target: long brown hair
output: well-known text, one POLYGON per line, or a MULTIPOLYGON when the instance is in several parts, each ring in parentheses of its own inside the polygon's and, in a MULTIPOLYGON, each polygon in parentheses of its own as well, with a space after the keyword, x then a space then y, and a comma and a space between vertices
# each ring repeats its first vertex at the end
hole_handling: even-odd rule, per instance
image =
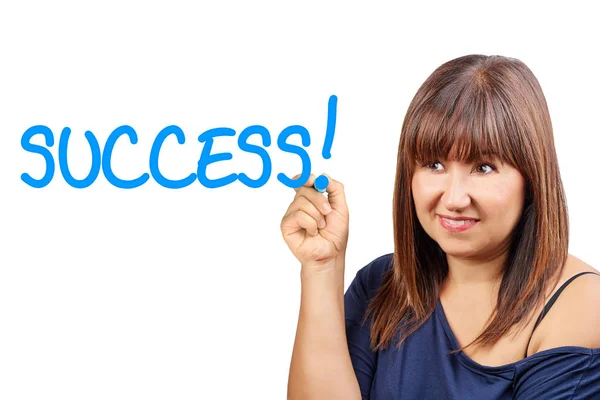
POLYGON ((372 318, 370 345, 373 350, 385 349, 395 335, 399 335, 398 346, 427 320, 434 310, 439 297, 440 287, 448 272, 446 256, 438 244, 426 234, 416 216, 411 187, 416 162, 449 158, 470 163, 487 155, 495 156, 517 169, 525 178, 526 194, 521 217, 512 233, 511 244, 503 272, 496 307, 482 333, 467 346, 492 344, 516 327, 524 328, 534 309, 542 304, 547 290, 561 272, 567 257, 569 232, 567 207, 554 144, 552 125, 546 101, 538 81, 529 68, 520 60, 499 56, 467 55, 444 63, 432 73, 418 90, 407 111, 402 128, 399 146, 393 203, 394 245, 393 267, 386 273, 381 287, 367 307, 364 319, 372 318))

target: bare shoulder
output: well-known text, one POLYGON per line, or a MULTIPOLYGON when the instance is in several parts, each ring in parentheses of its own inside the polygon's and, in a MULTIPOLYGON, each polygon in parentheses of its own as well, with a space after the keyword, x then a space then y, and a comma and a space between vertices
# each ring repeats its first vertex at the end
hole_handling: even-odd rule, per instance
POLYGON ((581 272, 591 272, 600 273, 600 271, 573 255, 569 254, 564 268, 563 277, 567 279, 571 276, 581 272))
POLYGON ((577 346, 589 348, 600 348, 600 271, 570 254, 558 285, 559 286, 574 276, 582 272, 592 272, 596 274, 584 274, 571 281, 559 296, 554 304, 539 326, 539 334, 535 352, 562 346, 577 346))

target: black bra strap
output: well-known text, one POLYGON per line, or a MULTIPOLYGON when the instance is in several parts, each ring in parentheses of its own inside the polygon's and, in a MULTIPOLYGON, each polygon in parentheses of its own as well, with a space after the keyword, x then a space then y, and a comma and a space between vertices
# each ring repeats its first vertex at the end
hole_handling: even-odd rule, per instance
POLYGON ((573 276, 569 279, 557 290, 544 307, 542 311, 537 319, 530 337, 526 348, 526 352, 525 356, 527 355, 527 351, 529 347, 533 333, 539 324, 542 320, 547 314, 557 299, 562 292, 573 280, 582 275, 587 274, 593 274, 600 275, 594 272, 589 271, 585 271, 577 274, 573 276))

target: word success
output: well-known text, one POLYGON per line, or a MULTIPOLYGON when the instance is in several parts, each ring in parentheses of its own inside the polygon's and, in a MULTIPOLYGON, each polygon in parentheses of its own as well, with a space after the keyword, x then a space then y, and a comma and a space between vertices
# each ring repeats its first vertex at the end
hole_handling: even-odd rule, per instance
MULTIPOLYGON (((137 133, 130 125, 124 125, 117 128, 108 136, 102 152, 97 139, 91 131, 85 131, 85 137, 90 147, 92 158, 90 171, 84 179, 77 179, 71 174, 67 158, 67 152, 71 130, 66 126, 60 134, 58 146, 58 162, 60 171, 66 183, 75 189, 87 188, 95 182, 101 170, 109 183, 118 188, 129 189, 140 187, 152 177, 162 188, 177 189, 186 187, 197 181, 206 188, 219 188, 238 180, 248 187, 259 188, 269 180, 272 170, 272 163, 266 148, 271 146, 271 135, 265 126, 255 125, 245 128, 238 136, 237 144, 240 150, 258 155, 262 159, 263 167, 261 176, 257 179, 252 179, 243 173, 233 173, 217 179, 209 179, 206 174, 207 167, 211 164, 232 159, 232 153, 211 153, 215 139, 224 136, 236 136, 235 130, 225 127, 209 129, 198 136, 198 141, 203 144, 196 171, 181 179, 170 179, 162 174, 158 165, 159 156, 165 139, 174 134, 180 146, 185 143, 185 135, 181 128, 175 125, 168 126, 161 130, 154 140, 149 157, 149 173, 145 172, 135 179, 121 179, 114 173, 111 158, 117 140, 122 136, 126 135, 134 146, 138 141, 137 133), (254 135, 260 135, 263 147, 248 143, 248 139, 254 135)), ((55 171, 55 161, 49 149, 54 146, 55 139, 51 129, 43 125, 35 125, 26 130, 21 139, 21 146, 25 151, 43 156, 46 166, 44 176, 37 180, 27 173, 21 175, 22 181, 33 188, 43 188, 52 181, 55 171), (31 139, 37 135, 42 135, 45 141, 45 146, 31 143, 31 139)), ((302 162, 302 171, 300 177, 294 180, 282 173, 277 174, 278 181, 291 188, 301 187, 308 179, 311 172, 311 162, 308 154, 304 148, 309 147, 311 143, 309 131, 301 125, 291 125, 282 130, 277 138, 277 146, 281 151, 298 155, 302 162), (302 147, 287 143, 288 138, 294 135, 300 135, 302 147)), ((337 97, 333 95, 329 98, 326 133, 321 156, 329 160, 335 132, 337 106, 337 97)))

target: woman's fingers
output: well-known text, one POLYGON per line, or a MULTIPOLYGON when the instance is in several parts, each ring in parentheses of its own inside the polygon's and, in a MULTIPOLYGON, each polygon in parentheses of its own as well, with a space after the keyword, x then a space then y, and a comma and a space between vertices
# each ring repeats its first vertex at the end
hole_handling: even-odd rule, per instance
POLYGON ((298 228, 304 229, 309 235, 314 236, 318 236, 318 228, 317 221, 311 216, 304 211, 299 209, 291 213, 284 218, 283 227, 287 226, 293 228, 293 230, 298 230, 298 228))
POLYGON ((316 222, 319 229, 325 228, 326 224, 324 215, 318 210, 314 203, 307 198, 301 195, 297 195, 294 201, 290 205, 286 213, 286 216, 298 210, 302 210, 313 218, 316 222))
MULTIPOLYGON (((314 189, 313 184, 316 178, 312 173, 304 185, 293 189, 297 192, 295 198, 298 198, 302 196, 307 198, 322 214, 327 215, 331 210, 331 206, 326 196, 314 189)), ((300 176, 298 175, 293 178, 296 179, 300 176)))
MULTIPOLYGON (((345 249, 348 237, 348 211, 345 200, 344 189, 342 184, 328 177, 329 182, 324 194, 315 189, 313 185, 317 177, 311 174, 303 185, 294 189, 296 193, 294 198, 281 222, 281 228, 284 239, 296 257, 305 265, 312 265, 321 264, 335 258, 337 254, 345 249)), ((300 175, 295 175, 294 179, 298 180, 300 175)))
POLYGON ((344 187, 342 183, 337 181, 326 175, 329 181, 326 191, 328 194, 328 202, 332 208, 340 213, 345 216, 349 215, 348 214, 348 209, 345 194, 344 187))

